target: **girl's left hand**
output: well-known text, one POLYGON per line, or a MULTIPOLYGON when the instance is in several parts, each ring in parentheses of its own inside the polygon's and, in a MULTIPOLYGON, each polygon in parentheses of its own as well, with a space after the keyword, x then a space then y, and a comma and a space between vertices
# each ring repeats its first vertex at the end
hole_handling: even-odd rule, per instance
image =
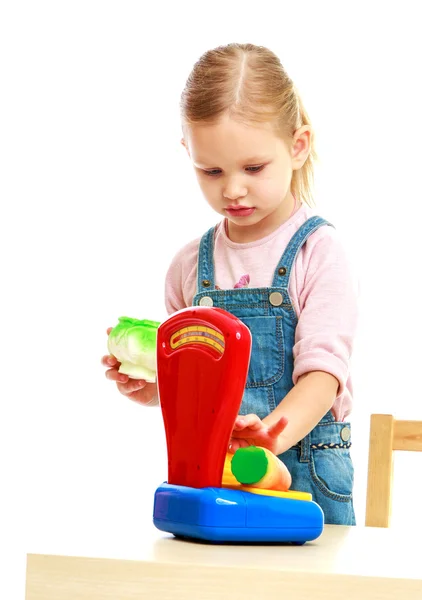
POLYGON ((250 414, 245 416, 238 416, 235 422, 229 444, 229 452, 234 454, 237 449, 253 445, 263 447, 269 450, 275 454, 278 454, 279 440, 279 436, 285 428, 288 422, 287 418, 283 416, 275 423, 269 426, 264 423, 256 414, 250 414))

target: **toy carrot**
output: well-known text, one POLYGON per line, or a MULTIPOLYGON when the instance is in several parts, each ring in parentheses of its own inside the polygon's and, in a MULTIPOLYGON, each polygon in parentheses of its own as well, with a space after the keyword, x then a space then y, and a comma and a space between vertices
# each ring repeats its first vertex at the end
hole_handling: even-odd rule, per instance
POLYGON ((268 490, 286 491, 290 488, 291 482, 291 476, 287 468, 282 461, 269 450, 261 447, 251 446, 244 448, 239 448, 232 457, 231 464, 231 472, 239 483, 268 490))

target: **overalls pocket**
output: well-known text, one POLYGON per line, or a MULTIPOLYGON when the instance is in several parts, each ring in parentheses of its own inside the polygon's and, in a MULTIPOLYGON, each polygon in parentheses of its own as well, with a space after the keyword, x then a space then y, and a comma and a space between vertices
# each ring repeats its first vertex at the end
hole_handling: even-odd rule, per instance
POLYGON ((328 449, 319 449, 311 450, 311 457, 309 467, 312 485, 311 490, 314 501, 323 509, 325 524, 334 524, 352 526, 356 525, 356 521, 353 503, 353 487, 354 471, 349 449, 345 448, 332 448, 328 449))
POLYGON ((247 326, 250 330, 252 335, 252 350, 246 386, 246 388, 253 388, 272 385, 278 381, 282 376, 284 372, 285 355, 284 350, 282 316, 257 316, 255 317, 241 317, 241 319, 247 326))
POLYGON ((326 496, 334 500, 345 502, 352 500, 352 495, 354 479, 354 469, 349 450, 348 448, 329 448, 327 449, 317 449, 311 450, 311 459, 309 465, 312 479, 316 487, 326 496))

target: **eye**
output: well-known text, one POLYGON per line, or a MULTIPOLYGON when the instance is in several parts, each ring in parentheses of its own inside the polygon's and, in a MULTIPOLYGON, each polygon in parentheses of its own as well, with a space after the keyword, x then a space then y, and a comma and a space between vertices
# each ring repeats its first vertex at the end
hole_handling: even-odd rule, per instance
MULTIPOLYGON (((245 168, 246 171, 251 174, 260 172, 264 169, 266 165, 259 165, 255 166, 250 166, 245 168)), ((202 173, 210 177, 215 177, 221 174, 223 170, 219 169, 213 169, 209 170, 202 170, 202 173)))
POLYGON ((256 173, 261 171, 264 169, 265 165, 258 165, 260 166, 255 166, 247 167, 246 170, 251 173, 256 173))
POLYGON ((220 174, 221 172, 221 170, 217 169, 213 169, 208 171, 207 170, 203 170, 203 173, 208 176, 215 176, 220 174))

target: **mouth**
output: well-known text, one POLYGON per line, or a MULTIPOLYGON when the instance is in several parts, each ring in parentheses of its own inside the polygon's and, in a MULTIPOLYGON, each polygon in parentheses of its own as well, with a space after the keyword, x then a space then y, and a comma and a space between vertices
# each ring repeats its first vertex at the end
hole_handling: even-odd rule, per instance
POLYGON ((230 206, 224 209, 231 217, 243 217, 250 216, 255 211, 255 207, 248 207, 239 205, 237 206, 230 206))

